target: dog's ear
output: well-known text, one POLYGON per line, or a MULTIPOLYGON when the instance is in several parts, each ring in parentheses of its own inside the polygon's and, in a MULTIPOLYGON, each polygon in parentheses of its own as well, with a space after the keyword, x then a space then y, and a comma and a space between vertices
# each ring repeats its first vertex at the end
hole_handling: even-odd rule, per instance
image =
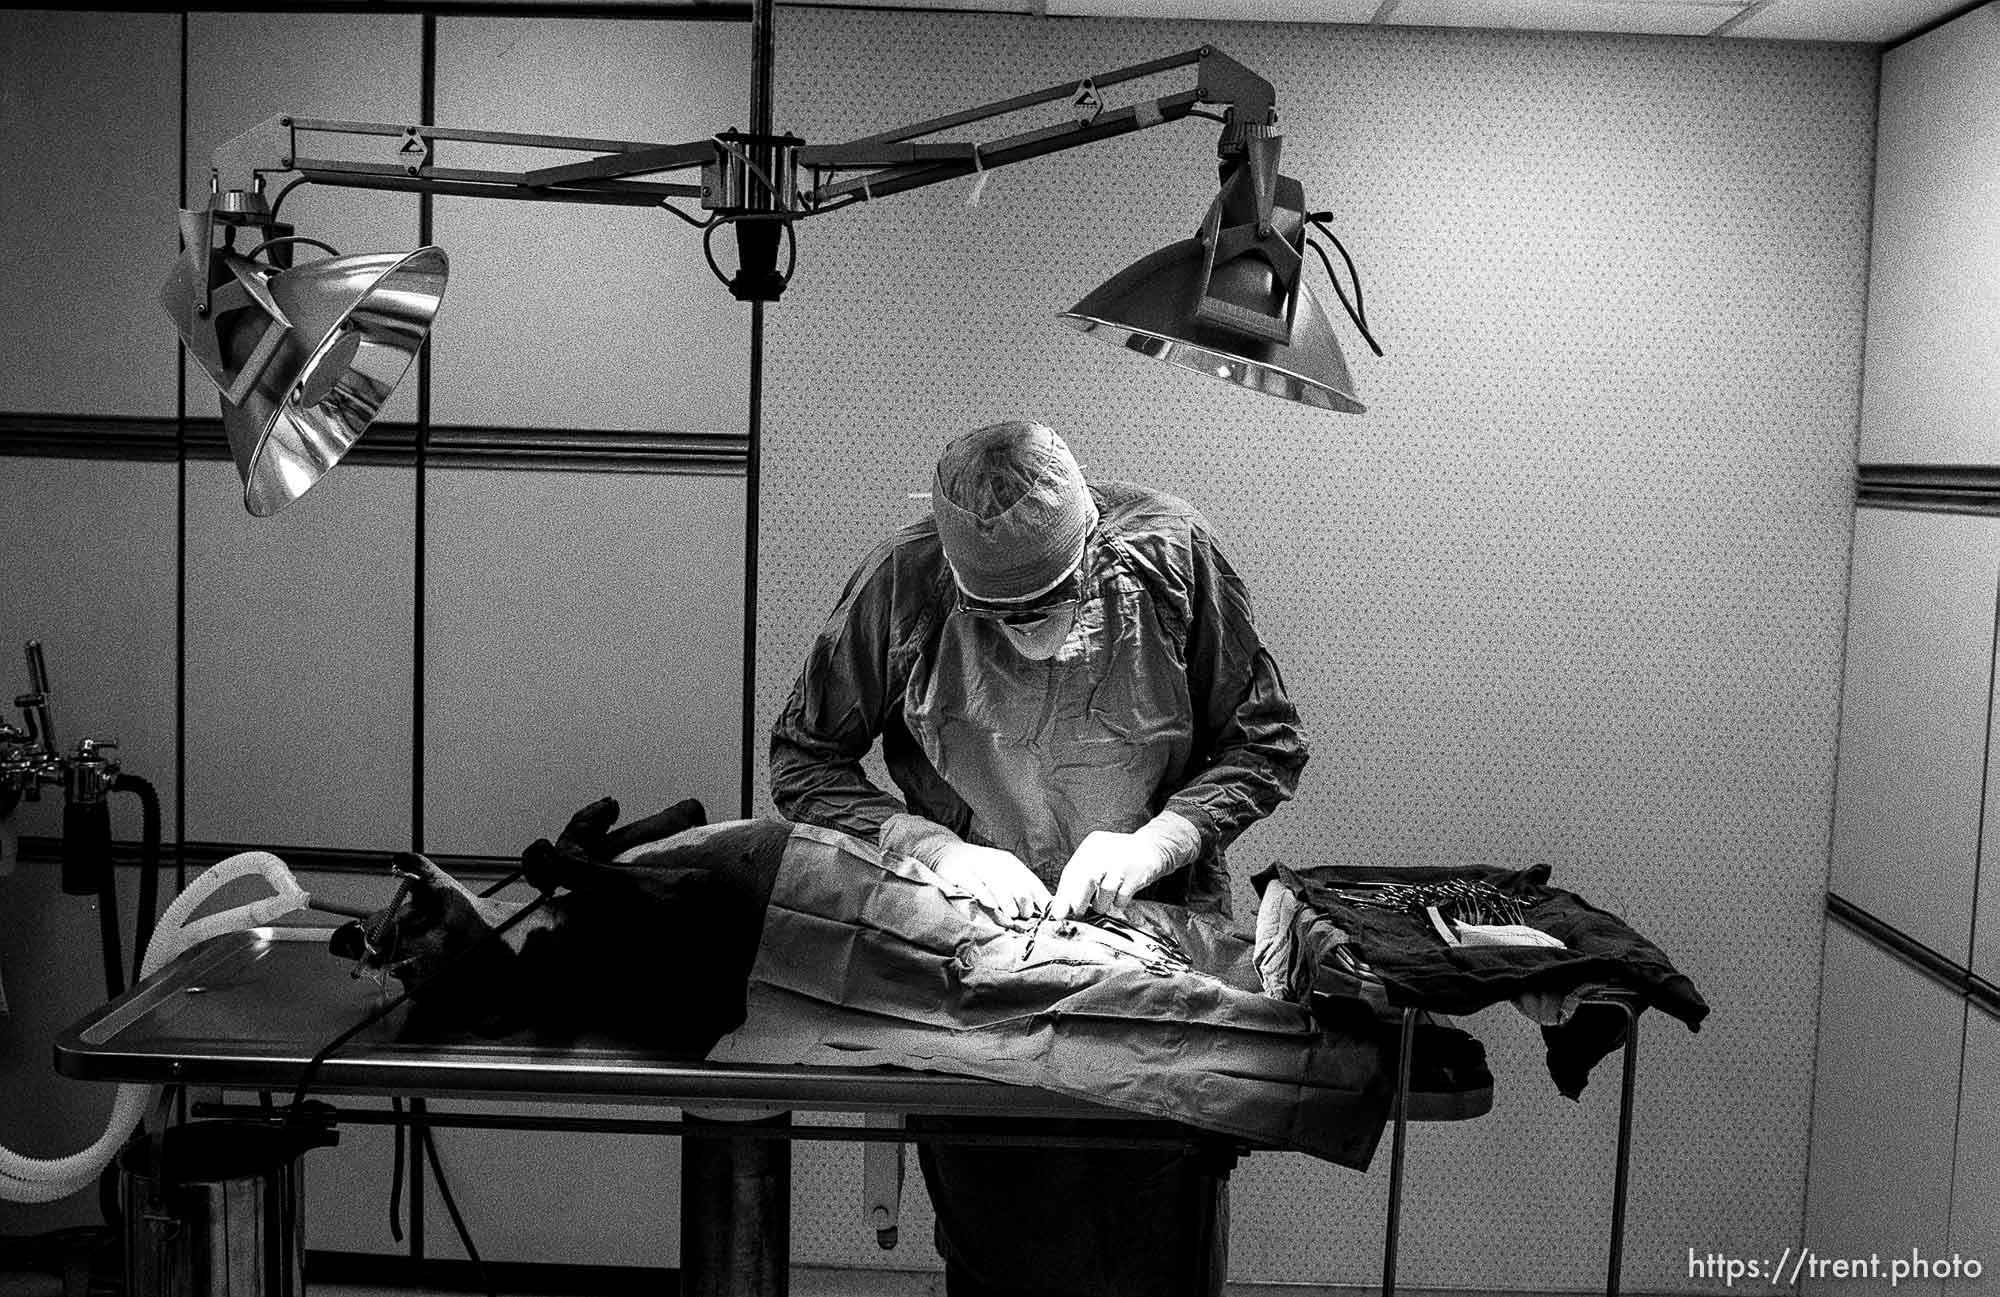
POLYGON ((446 909, 449 899, 464 890, 446 872, 422 855, 411 852, 399 852, 391 860, 391 873, 403 883, 404 904, 410 912, 420 915, 435 915, 446 909))
POLYGON ((404 884, 404 894, 394 919, 407 935, 411 928, 442 927, 467 935, 496 925, 506 912, 506 906, 481 898, 446 871, 419 853, 403 852, 392 857, 391 870, 404 884))
POLYGON ((391 874, 414 884, 433 888, 451 883, 450 876, 426 857, 418 853, 405 851, 396 853, 390 860, 391 874))

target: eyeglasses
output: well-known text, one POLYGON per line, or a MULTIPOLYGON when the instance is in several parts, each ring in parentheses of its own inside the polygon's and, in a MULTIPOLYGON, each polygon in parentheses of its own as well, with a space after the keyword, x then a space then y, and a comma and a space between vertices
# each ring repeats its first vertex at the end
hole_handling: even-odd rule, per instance
POLYGON ((1080 563, 1057 585, 1030 605, 993 603, 976 600, 954 583, 957 599, 956 610, 967 615, 996 622, 1019 632, 1032 634, 1053 619, 1072 615, 1080 602, 1082 590, 1080 563))

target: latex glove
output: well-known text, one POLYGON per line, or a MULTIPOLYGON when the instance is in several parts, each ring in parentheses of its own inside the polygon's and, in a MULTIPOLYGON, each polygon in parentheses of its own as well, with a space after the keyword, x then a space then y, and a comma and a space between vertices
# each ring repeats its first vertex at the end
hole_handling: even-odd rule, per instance
POLYGON ((998 849, 961 842, 944 846, 932 868, 942 879, 966 891, 1004 920, 1034 918, 1051 902, 1048 888, 1014 854, 998 849))
POLYGON ((918 815, 903 813, 891 816, 879 830, 878 841, 882 848, 917 858, 950 884, 971 894, 981 904, 1004 919, 1027 918, 1040 914, 1051 898, 1047 888, 1017 857, 1007 851, 965 843, 950 828, 918 815))
POLYGON ((1173 812, 1165 812, 1132 833, 1093 831, 1077 846, 1063 872, 1047 917, 1060 920, 1094 911, 1122 916, 1138 891, 1191 861, 1200 849, 1200 833, 1191 822, 1173 812))

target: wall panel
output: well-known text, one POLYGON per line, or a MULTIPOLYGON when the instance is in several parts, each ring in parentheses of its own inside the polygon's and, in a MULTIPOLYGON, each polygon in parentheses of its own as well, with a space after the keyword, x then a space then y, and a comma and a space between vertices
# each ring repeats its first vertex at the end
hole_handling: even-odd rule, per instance
MULTIPOLYGON (((37 638, 44 645, 58 747, 69 753, 80 738, 119 739, 122 767, 156 786, 164 807, 163 836, 171 843, 175 833, 174 587, 176 470, 173 465, 0 457, 0 498, 15 504, 5 524, 5 561, 0 563, 0 694, 8 723, 22 723, 11 699, 30 689, 22 643, 37 638)), ((0 1023, 0 1143, 32 1157, 64 1156, 88 1146, 102 1130, 111 1088, 57 1077, 48 1063, 56 1034, 104 999, 97 900, 61 893, 56 862, 18 863, 11 842, 0 850, 0 976, 9 1008, 0 1023)), ((86 1195, 43 1207, 0 1203, 0 1235, 22 1235, 97 1220, 96 1205, 86 1195)), ((6 832, 54 837, 61 831, 62 789, 50 786, 38 802, 20 804, 6 822, 6 832)), ((138 799, 122 793, 111 796, 114 837, 137 843, 143 831, 138 799)), ((128 977, 136 912, 137 871, 121 869, 119 909, 128 977)))
POLYGON ((2000 522, 1984 517, 1863 509, 1857 515, 1830 888, 1956 962, 1966 963, 1972 922, 1973 884, 1980 857, 1996 612, 2000 607, 2000 522))
POLYGON ((244 511, 233 465, 210 461, 189 464, 187 499, 186 713, 187 838, 279 849, 293 844, 393 852, 410 846, 414 574, 414 475, 407 469, 344 464, 280 514, 260 520, 244 511))
MULTIPOLYGON (((317 118, 399 122, 419 121, 420 19, 412 14, 293 13, 190 13, 189 20, 186 193, 191 204, 206 204, 215 149, 280 114, 317 118)), ((410 195, 306 185, 284 198, 278 213, 302 235, 324 240, 344 254, 408 250, 417 246, 417 200, 410 195)), ((189 416, 216 417, 219 409, 212 383, 198 366, 186 361, 189 416)), ((384 420, 409 421, 415 418, 415 384, 406 381, 383 408, 384 420)), ((367 157, 366 146, 335 136, 308 137, 342 157, 367 157)), ((297 253, 301 263, 322 254, 308 246, 297 253)), ((282 175, 265 196, 276 202, 282 175)))
POLYGON ((1980 1274, 1968 1275, 1961 1266, 1945 1286, 1946 1297, 1982 1297, 2000 1290, 2000 1213, 2000 1102, 1995 1101, 2000 1094, 2000 1019, 1976 1007, 1967 1016, 1952 1197, 1949 1254, 1979 1262, 1980 1274))
MULTIPOLYGON (((1092 475, 1142 480, 1188 497, 1207 513, 1256 597, 1262 625, 1316 744, 1298 801, 1243 837, 1232 857, 1243 876, 1267 862, 1553 864, 1556 881, 1625 916, 1662 944, 1720 1008, 1698 1037, 1660 1022, 1641 1073, 1628 1286, 1682 1286, 1689 1242, 1725 1249, 1796 1235, 1800 1211, 1849 531, 1876 64, 1867 49, 1549 35, 783 10, 777 123, 815 142, 849 138, 1212 41, 1278 87, 1285 162, 1359 261, 1381 361, 1339 326, 1369 415, 1329 416, 1245 394, 1078 337, 1050 319, 1110 273, 1194 227, 1213 193, 1214 124, 1193 121, 992 172, 973 207, 971 178, 813 219, 802 231, 800 272, 772 318, 760 602, 759 723, 773 718, 842 581, 873 540, 918 512, 937 447, 954 432, 1002 417, 1038 416, 1064 432, 1092 475)), ((1424 1133, 1488 1175, 1536 1185, 1539 1222, 1600 1220, 1609 1170, 1590 1157, 1610 1096, 1595 1085, 1582 1110, 1554 1100, 1531 1039, 1502 1014, 1480 1032, 1509 1065, 1500 1078, 1516 1120, 1424 1133)), ((1575 1287, 1601 1271, 1602 1238, 1551 1224, 1548 1247, 1512 1247, 1520 1215, 1438 1164, 1439 1198, 1413 1198, 1411 1285, 1575 1287)), ((1235 1207, 1240 1279, 1369 1283, 1376 1252, 1337 1230, 1292 1229, 1301 1200, 1329 1219, 1374 1218, 1375 1180, 1275 1158, 1246 1168, 1235 1207)), ((1183 88, 1171 75, 1105 92, 1112 106, 1183 88)), ((947 136, 991 138, 1063 117, 1061 108, 947 136)))
MULTIPOLYGON (((1912 1246, 1928 1257, 1944 1248, 1943 1227, 1950 1217, 1959 1060, 1965 1029, 1965 1002, 1841 925, 1828 927, 1819 1048, 1822 1076, 1813 1096, 1813 1139, 1805 1247, 1826 1258, 1907 1255, 1912 1246)), ((1852 1285, 1828 1276, 1817 1283, 1800 1283, 1801 1292, 1832 1297, 1852 1285)), ((1896 1289, 1937 1297, 1939 1282, 1911 1282, 1896 1289)))
POLYGON ((173 417, 176 399, 174 336, 155 302, 178 245, 174 221, 177 187, 180 21, 172 14, 125 14, 115 23, 98 14, 29 10, 0 11, 0 228, 8 229, 11 253, 0 266, 0 291, 8 305, 0 320, 0 411, 173 417))
POLYGON ((573 811, 603 795, 617 796, 629 819, 696 795, 714 820, 735 817, 738 799, 742 639, 742 489, 740 479, 649 474, 520 473, 441 469, 430 474, 426 540, 425 841, 436 852, 514 856, 537 837, 554 837, 573 811))
MULTIPOLYGON (((176 467, 168 464, 0 457, 0 499, 37 506, 13 512, 6 523, 7 559, 0 563, 0 692, 9 724, 23 724, 11 700, 30 689, 23 644, 30 639, 41 641, 49 674, 57 744, 67 754, 80 738, 118 739, 122 765, 157 786, 168 815, 164 833, 173 839, 175 687, 176 467)), ((59 833, 61 789, 50 788, 40 804, 24 803, 13 821, 19 832, 35 834, 59 833)), ((117 836, 138 839, 138 816, 117 823, 117 836)))
POLYGON ((1993 68, 2000 65, 2000 5, 1989 4, 1884 55, 1881 143, 1875 188, 1873 254, 1868 303, 1867 380, 1863 394, 1860 457, 1863 462, 1989 464, 2000 458, 2000 373, 1993 364, 1993 337, 2000 328, 2000 98, 1992 93, 1993 68))
MULTIPOLYGON (((436 239, 453 255, 453 283, 434 336, 435 420, 444 425, 741 432, 747 415, 748 309, 711 276, 702 253, 702 233, 665 212, 647 209, 442 198, 437 202, 436 239)), ((466 18, 439 22, 437 121, 485 129, 671 144, 746 125, 749 78, 747 24, 703 22, 466 18)), ((575 162, 590 155, 446 143, 440 164, 513 170, 575 162)), ((733 268, 733 245, 726 231, 717 236, 717 258, 733 268)), ((699 169, 649 178, 699 184, 699 169)), ((678 205, 701 217, 697 199, 678 205)))
MULTIPOLYGON (((434 1132, 439 1157, 470 1236, 485 1262, 670 1267, 678 1262, 680 1139, 550 1132, 441 1129, 434 1132)), ((390 1255, 407 1254, 408 1242, 397 1242, 388 1227, 393 1141, 388 1127, 343 1126, 339 1145, 308 1157, 307 1244, 309 1249, 390 1255)), ((679 1110, 635 1105, 535 1105, 456 1099, 432 1103, 434 1112, 670 1122, 679 1110)), ((466 1256, 429 1166, 425 1165, 425 1252, 433 1258, 460 1260, 466 1256)), ((342 1105, 387 1110, 387 1101, 342 1101, 342 1105)))

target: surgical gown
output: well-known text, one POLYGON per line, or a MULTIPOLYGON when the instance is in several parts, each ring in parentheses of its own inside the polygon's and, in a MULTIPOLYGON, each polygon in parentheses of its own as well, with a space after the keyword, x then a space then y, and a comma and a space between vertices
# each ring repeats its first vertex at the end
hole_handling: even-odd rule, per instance
POLYGON ((1142 895, 1227 913, 1231 894, 1223 852, 1239 833, 1292 795, 1308 754, 1300 722, 1253 622, 1248 594, 1193 508, 1174 497, 1126 483, 1092 483, 1100 523, 1085 556, 1083 594, 1069 636, 1051 658, 1033 661, 1012 651, 1000 626, 962 609, 932 520, 906 525, 871 553, 847 585, 773 730, 770 789, 779 811, 791 820, 835 828, 872 842, 905 805, 870 781, 861 760, 879 738, 885 765, 911 812, 949 827, 964 840, 1013 852, 1053 890, 1076 845, 1093 830, 1130 832, 1168 808, 1197 826, 1202 848, 1190 866, 1142 895))
MULTIPOLYGON (((932 520, 911 522, 870 553, 846 586, 773 730, 770 760, 772 798, 785 817, 878 842, 884 824, 907 808, 868 779, 861 761, 879 738, 887 771, 914 814, 943 825, 968 842, 1010 851, 1053 890, 1077 845, 1092 831, 1133 832, 1166 808, 1191 822, 1201 837, 1196 858, 1139 895, 1227 915, 1231 892, 1224 853, 1240 832, 1292 796, 1308 754, 1299 719, 1254 625, 1248 593, 1191 505, 1125 482, 1090 484, 1100 522, 1084 552, 1080 598, 1068 636, 1048 659, 1015 653, 1002 627, 963 608, 932 520)), ((1208 1172, 1184 1158, 1104 1152, 932 1147, 922 1157, 953 1293, 1010 1291, 1166 1294, 1182 1290, 1180 1251, 1164 1245, 1208 1172), (1093 1185, 1091 1215, 1050 1187, 1093 1185), (1014 1244, 1022 1237, 1038 1241, 1026 1256, 1014 1244)))

